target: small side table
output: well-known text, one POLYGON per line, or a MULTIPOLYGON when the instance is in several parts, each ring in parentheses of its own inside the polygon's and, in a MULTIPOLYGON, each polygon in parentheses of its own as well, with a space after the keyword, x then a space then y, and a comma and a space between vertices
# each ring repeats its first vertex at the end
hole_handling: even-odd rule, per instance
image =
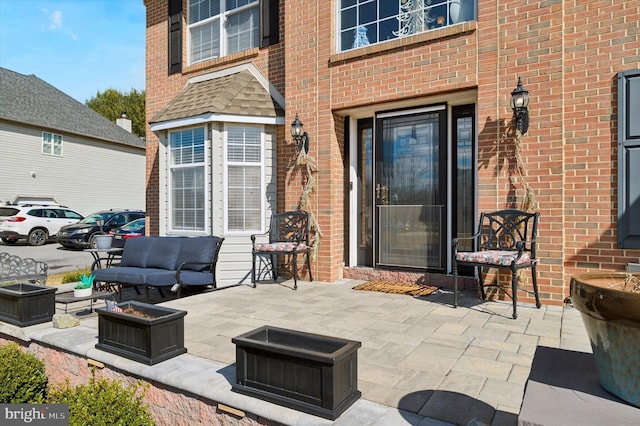
POLYGON ((122 248, 110 248, 108 249, 84 249, 83 251, 91 254, 94 259, 94 261, 91 266, 91 271, 94 271, 96 269, 103 269, 103 260, 106 268, 111 267, 112 264, 116 257, 121 257, 123 250, 122 248), (101 253, 105 253, 107 257, 101 257, 101 253))
POLYGON ((60 293, 55 295, 55 302, 60 303, 65 305, 64 312, 67 313, 68 305, 72 303, 83 301, 90 300, 90 306, 89 313, 93 312, 93 306, 94 300, 102 299, 102 300, 106 299, 115 295, 113 292, 99 291, 94 290, 90 296, 79 297, 75 297, 73 291, 60 293))

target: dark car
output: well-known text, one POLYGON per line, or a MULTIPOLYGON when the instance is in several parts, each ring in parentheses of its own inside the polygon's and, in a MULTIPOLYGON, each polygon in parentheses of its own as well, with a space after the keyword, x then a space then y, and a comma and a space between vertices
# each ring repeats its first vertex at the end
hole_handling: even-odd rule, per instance
POLYGON ((78 223, 62 227, 57 234, 56 241, 66 248, 96 248, 94 236, 102 234, 107 234, 112 230, 120 227, 136 219, 145 218, 146 212, 139 210, 118 210, 112 209, 96 212, 86 217, 78 223))
POLYGON ((145 218, 140 218, 126 224, 121 227, 116 229, 109 232, 109 235, 113 235, 113 240, 111 246, 113 248, 123 248, 127 239, 133 238, 145 235, 145 218))

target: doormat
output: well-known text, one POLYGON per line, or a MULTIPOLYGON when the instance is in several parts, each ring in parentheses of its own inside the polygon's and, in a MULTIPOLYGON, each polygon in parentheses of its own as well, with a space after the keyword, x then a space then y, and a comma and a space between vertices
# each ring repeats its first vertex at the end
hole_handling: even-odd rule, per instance
POLYGON ((438 291, 438 287, 411 283, 401 283, 389 281, 383 281, 373 280, 353 287, 354 290, 374 291, 395 294, 402 294, 416 297, 429 295, 438 291))

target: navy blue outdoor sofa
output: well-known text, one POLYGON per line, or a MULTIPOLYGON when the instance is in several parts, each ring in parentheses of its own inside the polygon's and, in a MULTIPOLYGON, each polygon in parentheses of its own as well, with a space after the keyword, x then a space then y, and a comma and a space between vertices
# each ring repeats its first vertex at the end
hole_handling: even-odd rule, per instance
MULTIPOLYGON (((98 289, 103 283, 109 285, 117 285, 119 290, 124 286, 144 287, 148 301, 149 297, 149 288, 157 288, 162 294, 162 288, 172 287, 177 284, 178 298, 184 286, 210 286, 216 289, 216 265, 220 249, 224 238, 212 236, 200 237, 159 237, 139 237, 127 240, 124 246, 120 265, 116 267, 94 270, 94 286, 98 289)), ((118 291, 119 299, 122 291, 118 291)))

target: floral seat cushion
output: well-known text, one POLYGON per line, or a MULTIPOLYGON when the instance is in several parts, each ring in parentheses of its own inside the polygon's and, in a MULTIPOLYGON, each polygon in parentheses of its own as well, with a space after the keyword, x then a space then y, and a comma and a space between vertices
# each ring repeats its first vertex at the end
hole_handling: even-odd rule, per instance
MULTIPOLYGON (((460 252, 456 253, 456 261, 461 262, 477 263, 484 264, 502 266, 510 266, 517 257, 519 253, 512 251, 484 250, 486 251, 470 252, 460 252)), ((528 252, 524 252, 516 264, 521 264, 530 263, 530 257, 528 252)))
POLYGON ((276 242, 272 243, 255 243, 255 250, 258 252, 293 252, 297 247, 297 251, 303 251, 307 249, 307 245, 303 243, 289 242, 276 242))

